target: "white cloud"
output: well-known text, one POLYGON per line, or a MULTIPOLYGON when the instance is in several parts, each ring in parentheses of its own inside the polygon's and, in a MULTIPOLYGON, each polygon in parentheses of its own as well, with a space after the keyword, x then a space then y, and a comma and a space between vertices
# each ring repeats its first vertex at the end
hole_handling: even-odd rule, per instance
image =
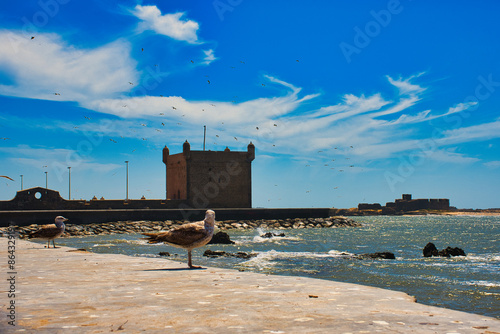
POLYGON ((500 161, 492 161, 484 163, 485 166, 492 169, 500 168, 500 161))
POLYGON ((500 138, 500 120, 495 120, 497 121, 477 125, 450 130, 443 131, 444 138, 436 140, 441 144, 446 145, 476 141, 482 141, 496 138, 500 138))
MULTIPOLYGON (((398 78, 400 79, 394 79, 389 76, 386 76, 390 83, 394 86, 398 88, 401 95, 410 95, 420 93, 426 90, 424 88, 416 84, 412 84, 410 81, 416 76, 412 76, 406 79, 398 78)), ((423 74, 425 73, 420 73, 417 77, 423 74)))
POLYGON ((186 14, 181 12, 179 13, 162 15, 160 9, 156 6, 145 6, 137 5, 132 12, 137 17, 142 20, 140 25, 140 29, 147 30, 153 30, 158 34, 167 36, 174 39, 187 42, 195 45, 198 41, 197 32, 199 28, 199 24, 192 20, 182 20, 182 17, 186 14))
POLYGON ((119 40, 95 49, 83 49, 67 44, 56 34, 39 33, 33 41, 21 33, 3 30, 0 34, 0 44, 5 46, 0 49, 0 71, 8 73, 12 83, 0 85, 0 94, 4 95, 48 100, 69 101, 83 101, 94 98, 107 97, 130 90, 132 86, 128 83, 138 81, 139 74, 135 69, 135 61, 129 57, 130 47, 128 42, 119 40))
POLYGON ((212 49, 208 49, 210 50, 203 50, 204 55, 205 53, 204 63, 205 65, 209 65, 209 64, 217 59, 214 54, 214 50, 212 49))
POLYGON ((443 162, 456 163, 472 163, 480 161, 480 159, 476 158, 468 157, 463 154, 449 151, 445 150, 436 150, 431 152, 427 152, 428 155, 430 159, 443 162))
POLYGON ((6 147, 0 148, 0 152, 3 152, 11 156, 9 159, 10 161, 42 170, 45 168, 54 172, 59 175, 67 171, 66 170, 67 166, 77 167, 80 171, 87 170, 98 172, 108 172, 118 168, 122 168, 122 166, 117 164, 105 164, 96 162, 87 155, 82 154, 77 151, 78 150, 57 148, 37 148, 26 145, 20 145, 15 147, 6 147))

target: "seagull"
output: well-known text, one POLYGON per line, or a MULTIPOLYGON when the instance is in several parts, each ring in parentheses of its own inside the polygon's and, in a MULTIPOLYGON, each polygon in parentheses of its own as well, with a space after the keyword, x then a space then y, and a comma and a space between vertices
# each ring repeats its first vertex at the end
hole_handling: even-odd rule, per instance
POLYGON ((202 267, 192 265, 192 256, 191 252, 195 248, 201 247, 207 244, 212 238, 215 225, 215 212, 211 210, 207 210, 205 214, 205 220, 186 224, 174 228, 168 231, 156 233, 143 233, 143 235, 147 236, 148 243, 166 243, 172 246, 185 249, 188 251, 188 265, 190 269, 198 269, 202 267))
POLYGON ((38 230, 29 234, 28 238, 38 238, 47 239, 48 243, 47 248, 50 248, 50 241, 52 240, 54 248, 59 248, 55 246, 54 239, 61 236, 65 230, 65 226, 64 222, 69 220, 62 216, 57 216, 55 219, 55 224, 50 224, 44 225, 38 230))

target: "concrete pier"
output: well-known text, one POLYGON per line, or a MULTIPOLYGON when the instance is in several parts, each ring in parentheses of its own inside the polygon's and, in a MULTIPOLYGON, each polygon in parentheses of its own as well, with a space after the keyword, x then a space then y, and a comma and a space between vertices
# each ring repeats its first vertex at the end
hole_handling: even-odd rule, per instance
POLYGON ((404 293, 366 286, 307 278, 288 276, 277 276, 215 268, 188 270, 186 264, 164 259, 90 253, 65 247, 46 249, 44 245, 16 239, 14 267, 8 268, 8 238, 0 238, 1 268, 0 333, 141 333, 367 333, 500 333, 500 320, 488 317, 419 304, 404 293), (15 326, 9 325, 9 305, 15 304, 15 326), (15 296, 9 298, 9 292, 14 286, 15 296))

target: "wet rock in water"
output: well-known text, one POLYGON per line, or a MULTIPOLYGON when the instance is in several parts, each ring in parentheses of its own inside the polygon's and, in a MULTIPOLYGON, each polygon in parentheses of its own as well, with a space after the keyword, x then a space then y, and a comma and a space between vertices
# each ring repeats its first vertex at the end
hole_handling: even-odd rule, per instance
POLYGON ((203 254, 203 256, 215 258, 216 257, 227 256, 227 253, 224 251, 213 251, 209 249, 207 249, 203 254))
POLYGON ((460 256, 466 256, 466 254, 463 249, 457 247, 453 248, 449 246, 445 249, 439 251, 433 243, 430 242, 424 247, 423 252, 423 256, 426 257, 439 256, 443 257, 460 256))
POLYGON ((423 256, 426 257, 438 256, 438 251, 436 247, 433 243, 430 242, 424 247, 423 252, 423 256))
POLYGON ((235 242, 231 240, 228 234, 224 232, 219 232, 212 236, 212 238, 208 244, 234 244, 235 242))
POLYGON ((157 255, 162 256, 167 256, 165 257, 170 256, 170 253, 168 252, 159 252, 159 254, 157 255))
POLYGON ((203 256, 214 258, 219 257, 233 257, 245 259, 249 259, 256 256, 258 255, 254 253, 247 253, 243 252, 231 253, 223 251, 213 251, 209 249, 204 252, 203 256))
POLYGON ((368 258, 375 259, 395 259, 395 255, 393 253, 389 252, 378 252, 374 253, 370 253, 358 255, 357 257, 361 259, 370 259, 368 258))
POLYGON ((445 257, 458 256, 466 256, 466 255, 463 249, 457 247, 453 248, 449 246, 447 248, 440 251, 439 252, 439 256, 445 257))
POLYGON ((262 238, 266 238, 281 237, 285 237, 285 234, 283 233, 277 234, 272 232, 268 232, 259 236, 262 238))

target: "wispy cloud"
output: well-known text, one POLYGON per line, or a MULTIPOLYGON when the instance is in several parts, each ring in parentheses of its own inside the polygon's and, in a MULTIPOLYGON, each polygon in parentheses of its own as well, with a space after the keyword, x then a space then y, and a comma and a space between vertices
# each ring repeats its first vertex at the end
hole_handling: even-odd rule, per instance
POLYGON ((94 98, 107 97, 131 90, 130 82, 136 82, 139 77, 135 61, 129 57, 130 47, 128 42, 121 40, 93 49, 84 49, 65 43, 58 34, 40 33, 32 40, 28 38, 21 32, 0 30, 0 44, 4 46, 0 50, 0 71, 7 73, 11 79, 9 84, 0 85, 0 94, 10 96, 61 101, 83 101, 94 98))
POLYGON ((460 143, 472 142, 477 141, 483 141, 496 138, 500 138, 500 121, 498 118, 496 121, 467 127, 463 127, 451 130, 447 130, 443 132, 444 137, 437 140, 438 143, 444 145, 450 145, 460 143))
POLYGON ((39 169, 45 168, 55 170, 59 173, 66 169, 66 166, 73 166, 77 165, 79 170, 88 170, 98 172, 108 172, 115 169, 124 167, 117 164, 106 164, 95 162, 91 157, 82 155, 76 151, 71 149, 65 149, 54 147, 44 148, 46 147, 33 147, 26 145, 20 145, 15 147, 4 147, 0 148, 0 152, 6 154, 11 162, 28 166, 39 169))
POLYGON ((483 164, 489 168, 493 169, 500 168, 500 161, 489 161, 491 162, 487 162, 483 164))
POLYGON ((154 5, 145 6, 137 5, 132 12, 136 17, 142 20, 139 26, 140 30, 151 30, 161 35, 167 36, 176 40, 183 41, 193 44, 198 43, 198 39, 197 32, 199 28, 199 24, 192 20, 181 20, 185 14, 181 12, 172 14, 165 14, 163 15, 158 7, 154 5))
POLYGON ((206 65, 208 65, 217 59, 214 54, 214 50, 212 49, 208 49, 210 50, 203 50, 204 55, 205 53, 204 62, 202 62, 206 65))

